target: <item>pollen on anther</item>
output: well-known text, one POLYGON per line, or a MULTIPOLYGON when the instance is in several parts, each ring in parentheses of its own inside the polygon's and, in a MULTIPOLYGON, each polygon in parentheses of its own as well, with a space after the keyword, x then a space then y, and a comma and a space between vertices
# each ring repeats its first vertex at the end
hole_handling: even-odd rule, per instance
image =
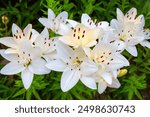
POLYGON ((103 62, 104 62, 104 60, 100 61, 103 62))
POLYGON ((107 65, 111 64, 109 63, 108 61, 107 65))
POLYGON ((113 54, 111 53, 110 51, 109 55, 113 54))
POLYGON ((110 60, 113 61, 113 58, 110 60))
POLYGON ((78 39, 80 39, 80 36, 78 36, 78 39))
POLYGON ((75 37, 75 34, 72 35, 75 37))
POLYGON ((82 38, 84 38, 84 35, 82 35, 82 38))
POLYGON ((80 31, 80 28, 78 28, 78 31, 80 31))
POLYGON ((100 56, 100 58, 103 58, 103 56, 100 56))

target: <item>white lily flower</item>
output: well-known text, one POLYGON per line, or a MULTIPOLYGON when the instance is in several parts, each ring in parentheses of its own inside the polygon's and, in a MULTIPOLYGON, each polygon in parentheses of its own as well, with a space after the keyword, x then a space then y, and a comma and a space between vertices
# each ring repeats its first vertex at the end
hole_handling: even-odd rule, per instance
POLYGON ((62 12, 56 17, 54 12, 50 9, 48 9, 48 18, 39 18, 39 22, 44 26, 49 29, 50 29, 56 33, 62 35, 63 35, 67 32, 70 31, 70 27, 66 24, 69 22, 66 21, 68 17, 68 13, 65 11, 62 12))
POLYGON ((56 37, 52 38, 54 39, 49 38, 49 33, 47 29, 48 28, 44 28, 44 30, 36 37, 34 42, 32 43, 34 47, 40 47, 41 49, 41 56, 47 61, 52 60, 50 59, 55 59, 56 57, 56 53, 57 55, 56 50, 56 41, 59 39, 56 37))
POLYGON ((129 66, 129 62, 128 61, 124 56, 119 53, 121 52, 118 52, 117 48, 113 46, 109 43, 106 43, 102 41, 101 41, 92 49, 94 50, 87 49, 86 47, 85 51, 87 55, 88 57, 89 55, 89 58, 93 60, 98 67, 97 75, 98 73, 107 83, 111 85, 113 81, 112 78, 112 73, 115 80, 117 77, 117 70, 125 66, 129 66))
POLYGON ((63 73, 61 79, 61 90, 65 92, 69 90, 75 86, 79 80, 88 87, 94 89, 96 89, 96 83, 95 83, 93 78, 86 76, 92 74, 97 71, 97 66, 95 66, 94 62, 87 58, 82 48, 77 48, 74 50, 72 49, 68 46, 61 42, 58 42, 57 44, 57 48, 58 58, 56 59, 57 60, 49 61, 47 65, 46 65, 49 69, 57 71, 62 71, 63 73))
POLYGON ((120 9, 117 9, 117 20, 115 19, 112 20, 110 24, 111 24, 112 28, 113 28, 115 29, 114 33, 115 33, 117 38, 121 40, 125 44, 125 48, 131 55, 136 56, 137 56, 137 50, 135 45, 136 45, 142 42, 144 39, 143 29, 145 21, 144 22, 144 17, 145 16, 141 15, 136 18, 137 12, 138 11, 134 8, 130 9, 124 16, 120 9))
POLYGON ((32 82, 34 74, 46 74, 50 72, 50 70, 45 67, 46 61, 40 57, 40 49, 38 48, 33 48, 29 40, 24 40, 24 42, 19 45, 18 53, 14 54, 5 54, 5 50, 3 50, 1 51, 1 55, 10 62, 1 69, 0 73, 2 74, 9 75, 13 75, 21 72, 21 76, 22 80, 23 83, 25 88, 28 89, 30 86, 32 82))
POLYGON ((126 23, 128 22, 136 24, 136 26, 140 26, 141 25, 142 29, 145 24, 144 16, 143 15, 139 15, 137 18, 137 9, 136 8, 132 8, 124 15, 122 11, 118 8, 117 9, 116 13, 117 11, 117 19, 119 22, 126 23))
POLYGON ((33 41, 31 37, 32 26, 33 25, 29 24, 23 29, 25 30, 22 30, 15 24, 13 24, 12 27, 12 31, 13 37, 6 37, 0 38, 0 43, 10 48, 6 49, 5 53, 9 54, 10 53, 16 53, 18 52, 18 48, 19 44, 23 42, 25 40, 30 40, 31 42, 33 41))
POLYGON ((65 35, 60 37, 59 40, 60 40, 68 45, 72 46, 76 48, 81 46, 82 47, 91 47, 97 44, 97 40, 99 37, 100 30, 97 28, 95 28, 91 29, 87 27, 82 24, 74 24, 76 25, 73 30, 69 32, 69 33, 65 35))

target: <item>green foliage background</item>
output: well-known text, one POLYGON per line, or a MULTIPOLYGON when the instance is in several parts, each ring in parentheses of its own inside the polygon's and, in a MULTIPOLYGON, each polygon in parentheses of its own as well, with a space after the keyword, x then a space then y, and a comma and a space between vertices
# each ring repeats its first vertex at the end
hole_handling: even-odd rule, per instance
MULTIPOLYGON (((76 99, 85 99, 89 100, 98 99, 113 99, 111 100, 118 99, 150 99, 150 49, 141 47, 142 46, 138 45, 138 57, 133 57, 126 52, 122 52, 130 62, 131 66, 127 67, 128 73, 124 76, 118 79, 122 84, 119 89, 112 89, 108 88, 102 95, 98 94, 96 90, 91 90, 86 87, 80 82, 71 90, 65 93, 61 91, 60 86, 60 81, 61 73, 51 72, 50 74, 41 76, 35 76, 31 87, 26 91, 23 87, 20 76, 20 74, 11 76, 4 76, 0 74, 0 99, 6 100, 7 99, 12 100, 16 99, 21 100, 28 99, 26 100, 35 99, 42 99, 46 100, 55 99, 65 99, 69 100, 76 99)), ((0 37, 7 36, 11 36, 11 29, 12 23, 16 23, 18 25, 23 28, 29 23, 33 24, 33 28, 40 31, 44 28, 38 21, 38 17, 47 17, 47 8, 51 8, 57 14, 65 10, 69 13, 69 18, 79 21, 82 13, 86 13, 95 19, 102 21, 104 20, 109 21, 114 18, 116 18, 116 8, 120 8, 125 14, 130 8, 134 7, 138 9, 138 14, 143 14, 145 17, 145 21, 146 23, 145 28, 150 28, 150 0, 35 0, 11 0, 5 1, 7 0, 1 0, 0 9, 0 18, 7 15, 9 22, 7 25, 3 24, 1 18, 0 21, 0 37)), ((0 68, 2 68, 7 62, 0 56, 0 68)), ((2 45, 0 45, 0 49, 5 47, 2 45)))

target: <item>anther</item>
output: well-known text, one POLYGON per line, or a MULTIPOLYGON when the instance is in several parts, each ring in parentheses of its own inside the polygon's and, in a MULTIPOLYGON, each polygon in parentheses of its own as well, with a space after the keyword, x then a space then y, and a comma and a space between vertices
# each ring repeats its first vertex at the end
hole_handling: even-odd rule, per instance
POLYGON ((103 62, 104 62, 104 60, 100 61, 103 62))
POLYGON ((80 31, 80 28, 78 28, 78 31, 80 31))
POLYGON ((73 36, 75 37, 75 33, 73 36))

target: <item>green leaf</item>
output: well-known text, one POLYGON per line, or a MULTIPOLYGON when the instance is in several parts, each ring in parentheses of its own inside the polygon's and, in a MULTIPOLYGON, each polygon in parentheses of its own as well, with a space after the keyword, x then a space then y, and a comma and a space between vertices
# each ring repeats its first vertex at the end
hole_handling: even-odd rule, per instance
POLYGON ((32 89, 33 95, 37 98, 35 99, 41 100, 41 99, 37 91, 33 88, 32 89))
POLYGON ((16 93, 15 94, 14 96, 13 94, 13 98, 17 97, 25 93, 26 92, 26 88, 25 90, 24 88, 20 90, 16 93))

